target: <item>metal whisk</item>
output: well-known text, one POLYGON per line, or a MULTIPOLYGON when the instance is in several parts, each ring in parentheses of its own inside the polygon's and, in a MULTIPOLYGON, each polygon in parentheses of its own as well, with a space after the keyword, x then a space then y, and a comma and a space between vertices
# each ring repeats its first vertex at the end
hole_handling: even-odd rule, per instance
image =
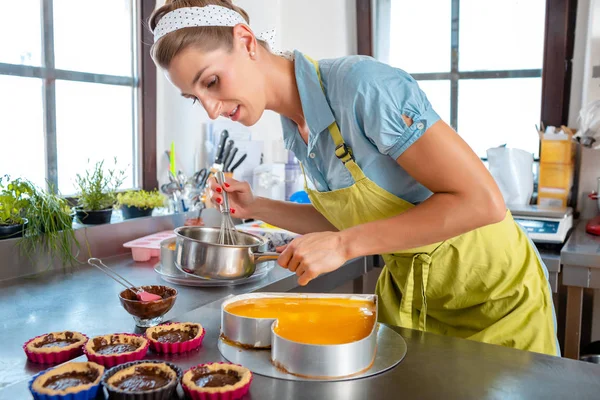
MULTIPOLYGON (((237 231, 233 222, 231 218, 227 192, 223 191, 222 194, 223 198, 223 202, 220 209, 222 215, 222 219, 219 237, 219 244, 232 245, 236 245, 237 231)), ((222 187, 225 181, 224 175, 222 171, 218 171, 216 174, 216 180, 222 187)))

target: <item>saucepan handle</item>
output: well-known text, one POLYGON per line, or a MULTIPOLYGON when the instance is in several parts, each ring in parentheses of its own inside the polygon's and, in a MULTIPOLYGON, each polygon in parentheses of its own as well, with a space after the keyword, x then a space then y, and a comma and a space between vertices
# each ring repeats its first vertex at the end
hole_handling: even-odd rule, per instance
POLYGON ((263 262, 275 260, 277 260, 280 255, 280 253, 274 252, 255 252, 253 253, 254 263, 257 264, 263 262))

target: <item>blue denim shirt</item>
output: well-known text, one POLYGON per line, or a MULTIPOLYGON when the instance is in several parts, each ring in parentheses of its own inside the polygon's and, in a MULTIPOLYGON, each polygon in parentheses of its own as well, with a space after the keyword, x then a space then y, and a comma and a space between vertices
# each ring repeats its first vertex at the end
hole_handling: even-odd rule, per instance
POLYGON ((295 73, 304 114, 309 130, 308 144, 304 143, 294 122, 285 117, 281 117, 285 145, 304 166, 308 178, 317 190, 323 192, 344 188, 353 184, 353 179, 342 163, 334 154, 335 146, 327 128, 335 119, 346 143, 352 148, 356 161, 368 178, 391 193, 413 204, 418 204, 430 196, 431 192, 412 177, 395 160, 420 137, 432 125, 440 119, 416 81, 406 72, 365 56, 351 56, 335 59, 319 60, 319 66, 324 88, 323 92, 313 64, 300 52, 294 51, 295 73), (409 128, 401 116, 409 116, 414 122, 409 128))

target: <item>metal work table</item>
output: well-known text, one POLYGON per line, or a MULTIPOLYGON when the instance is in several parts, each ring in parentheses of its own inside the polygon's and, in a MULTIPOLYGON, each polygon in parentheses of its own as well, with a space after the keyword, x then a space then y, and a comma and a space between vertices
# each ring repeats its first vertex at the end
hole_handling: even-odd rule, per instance
MULTIPOLYGON (((121 306, 117 295, 123 288, 100 271, 85 264, 73 272, 51 271, 40 277, 26 277, 0 282, 0 336, 2 343, 0 350, 0 398, 4 398, 2 388, 27 379, 32 375, 49 367, 28 362, 22 349, 23 342, 38 335, 54 331, 73 330, 92 336, 118 332, 140 332, 132 318, 121 306)), ((362 283, 362 276, 369 269, 368 258, 360 258, 351 261, 336 271, 318 278, 305 287, 299 287, 296 275, 280 267, 274 267, 264 279, 239 286, 202 288, 173 285, 162 280, 153 270, 156 258, 147 263, 134 262, 129 254, 103 259, 106 264, 135 284, 161 284, 176 287, 179 293, 175 305, 165 316, 165 320, 174 318, 206 304, 233 294, 274 291, 279 292, 329 292, 345 282, 355 280, 362 283)))
MULTIPOLYGON (((588 399, 597 398, 600 391, 600 366, 592 364, 527 352, 455 338, 405 329, 395 328, 406 340, 408 347, 407 357, 392 370, 370 378, 339 382, 305 382, 281 380, 255 375, 248 398, 261 399, 315 399, 344 400, 416 398, 425 399, 544 398, 567 398, 588 399)), ((196 364, 223 360, 217 348, 220 322, 220 305, 224 298, 180 316, 176 320, 200 322, 207 331, 202 348, 186 354, 165 357, 154 354, 149 355, 148 359, 164 359, 177 364, 184 370, 196 364)), ((28 397, 27 382, 21 382, 0 391, 0 399, 19 399, 28 397)))
POLYGON ((548 277, 552 292, 557 293, 558 292, 559 282, 558 276, 561 271, 561 260, 560 249, 555 250, 551 250, 543 248, 538 247, 539 252, 542 260, 547 268, 549 277, 548 277))
POLYGON ((562 273, 562 282, 567 288, 567 304, 565 338, 565 358, 579 359, 581 327, 582 322, 583 288, 600 289, 600 237, 589 234, 585 231, 586 221, 579 221, 574 231, 561 251, 562 273))

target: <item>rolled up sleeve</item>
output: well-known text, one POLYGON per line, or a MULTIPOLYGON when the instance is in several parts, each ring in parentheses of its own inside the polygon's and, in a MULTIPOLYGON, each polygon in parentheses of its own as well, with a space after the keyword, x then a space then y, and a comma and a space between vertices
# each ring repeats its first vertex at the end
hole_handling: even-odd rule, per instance
POLYGON ((435 123, 441 119, 432 107, 425 94, 411 76, 404 71, 379 62, 373 59, 367 59, 357 63, 349 74, 347 84, 347 95, 354 98, 354 110, 357 120, 365 135, 378 149, 382 153, 396 159, 414 143, 435 123), (402 117, 403 115, 410 118, 413 122, 409 127, 402 117))

